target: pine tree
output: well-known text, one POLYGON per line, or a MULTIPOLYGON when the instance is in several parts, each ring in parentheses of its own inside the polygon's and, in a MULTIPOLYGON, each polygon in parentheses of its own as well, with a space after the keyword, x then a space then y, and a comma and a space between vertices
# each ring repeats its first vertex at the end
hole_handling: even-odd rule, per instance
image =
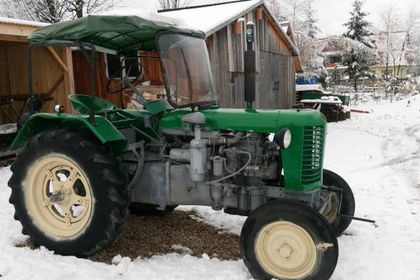
POLYGON ((365 18, 369 14, 361 10, 364 3, 364 0, 355 0, 353 3, 353 9, 350 13, 351 16, 348 22, 343 25, 347 27, 347 31, 344 36, 362 43, 369 47, 372 47, 368 39, 372 33, 368 30, 371 25, 365 18))
MULTIPOLYGON (((347 31, 344 36, 369 48, 373 48, 370 42, 369 41, 369 36, 373 34, 369 31, 370 23, 365 19, 368 14, 361 9, 365 1, 362 0, 355 0, 353 3, 353 8, 350 14, 351 16, 348 22, 343 25, 347 27, 347 31)), ((371 76, 368 67, 369 61, 365 59, 363 55, 361 56, 357 48, 350 48, 346 56, 345 54, 343 58, 343 62, 347 67, 346 71, 349 75, 350 79, 352 79, 355 91, 357 92, 357 86, 359 78, 367 77, 371 76)))

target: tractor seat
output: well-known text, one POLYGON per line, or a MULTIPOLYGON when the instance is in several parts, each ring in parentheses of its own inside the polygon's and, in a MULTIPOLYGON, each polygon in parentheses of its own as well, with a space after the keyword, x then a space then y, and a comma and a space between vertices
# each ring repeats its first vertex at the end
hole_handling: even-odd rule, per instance
MULTIPOLYGON (((92 105, 92 96, 90 95, 78 94, 72 94, 68 96, 70 100, 75 111, 79 113, 80 114, 90 114, 92 105)), ((115 109, 115 105, 110 101, 106 99, 99 97, 95 97, 95 113, 98 114, 104 114, 109 111, 111 111, 115 109)))

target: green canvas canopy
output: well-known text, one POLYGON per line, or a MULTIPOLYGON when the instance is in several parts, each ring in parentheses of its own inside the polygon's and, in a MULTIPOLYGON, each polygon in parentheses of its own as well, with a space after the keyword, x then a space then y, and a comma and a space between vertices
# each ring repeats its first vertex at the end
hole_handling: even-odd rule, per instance
POLYGON ((93 15, 74 20, 62 22, 43 27, 33 32, 28 39, 32 45, 48 45, 84 42, 92 44, 99 47, 114 51, 121 54, 127 53, 134 50, 142 50, 147 51, 156 50, 156 45, 155 40, 157 33, 164 31, 189 34, 203 37, 205 36, 203 32, 182 27, 171 21, 163 21, 161 16, 156 15, 156 21, 153 17, 127 16, 93 15))

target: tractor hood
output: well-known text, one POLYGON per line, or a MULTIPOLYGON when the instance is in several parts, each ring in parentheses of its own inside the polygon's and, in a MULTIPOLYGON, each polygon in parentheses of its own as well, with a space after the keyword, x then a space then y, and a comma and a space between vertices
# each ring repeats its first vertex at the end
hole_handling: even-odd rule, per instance
MULTIPOLYGON (((199 110, 206 116, 206 123, 203 128, 205 130, 229 130, 246 132, 267 133, 274 133, 283 128, 287 128, 307 126, 316 126, 320 125, 324 126, 326 123, 320 112, 310 109, 271 110, 239 109, 233 109, 217 108, 215 109, 209 109, 199 110)), ((185 128, 181 120, 182 116, 192 112, 191 109, 179 109, 167 113, 160 121, 159 125, 161 129, 180 129, 185 128)))

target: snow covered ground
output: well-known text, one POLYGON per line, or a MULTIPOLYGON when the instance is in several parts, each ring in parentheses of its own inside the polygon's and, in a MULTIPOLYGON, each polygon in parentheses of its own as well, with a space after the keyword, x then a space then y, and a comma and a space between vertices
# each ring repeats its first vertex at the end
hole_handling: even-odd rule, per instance
MULTIPOLYGON (((353 114, 351 121, 329 124, 325 167, 337 172, 347 180, 354 190, 357 205, 356 216, 367 217, 377 220, 376 225, 354 221, 339 241, 340 249, 339 262, 332 279, 339 280, 390 279, 411 280, 420 279, 420 100, 420 96, 410 98, 411 104, 407 106, 408 100, 381 104, 363 105, 371 114, 353 114)), ((13 246, 27 239, 20 232, 20 225, 13 220, 13 208, 8 204, 9 190, 6 185, 11 172, 7 169, 0 169, 0 274, 3 279, 186 279, 251 279, 242 261, 221 261, 204 255, 199 258, 188 255, 172 254, 145 259, 132 260, 119 256, 115 257, 113 266, 87 260, 55 255, 44 248, 33 250, 13 246)), ((238 234, 244 221, 243 217, 231 216, 202 207, 192 207, 202 221, 238 234)), ((183 210, 192 209, 184 206, 183 210)))

